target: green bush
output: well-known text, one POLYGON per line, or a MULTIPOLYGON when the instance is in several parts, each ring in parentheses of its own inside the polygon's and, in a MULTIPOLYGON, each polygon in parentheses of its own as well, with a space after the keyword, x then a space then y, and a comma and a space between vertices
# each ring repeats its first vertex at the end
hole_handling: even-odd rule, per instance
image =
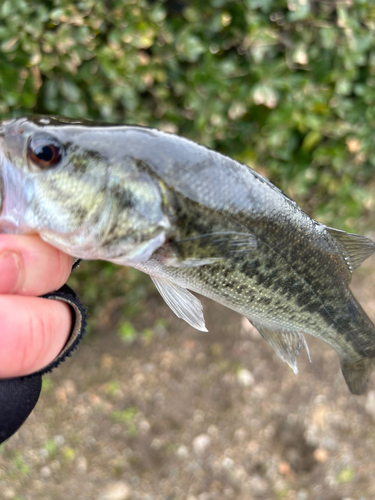
POLYGON ((227 0, 148 2, 144 0, 83 0, 76 2, 65 0, 2 0, 0 7, 0 114, 2 118, 33 113, 61 114, 74 117, 125 123, 136 123, 164 129, 186 136, 255 167, 283 189, 310 213, 323 222, 343 228, 357 230, 375 215, 375 143, 372 136, 375 126, 375 8, 373 0, 361 0, 322 2, 315 0, 255 0, 231 1, 227 0))

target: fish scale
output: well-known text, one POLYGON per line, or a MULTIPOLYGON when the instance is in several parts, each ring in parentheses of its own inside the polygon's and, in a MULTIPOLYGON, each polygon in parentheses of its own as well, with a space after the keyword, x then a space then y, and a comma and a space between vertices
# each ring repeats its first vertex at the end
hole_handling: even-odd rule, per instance
POLYGON ((246 316, 281 358, 297 373, 297 357, 301 349, 308 348, 303 334, 310 334, 328 343, 338 353, 344 378, 350 390, 357 395, 363 392, 375 359, 375 328, 349 289, 352 272, 375 250, 375 245, 370 239, 331 228, 313 220, 279 189, 255 171, 244 165, 181 137, 142 127, 81 123, 64 118, 42 116, 5 121, 0 128, 1 205, 0 230, 10 233, 38 233, 42 239, 77 258, 107 260, 118 264, 131 266, 149 274, 165 301, 178 316, 200 330, 206 330, 201 302, 189 290, 202 294, 246 316))
MULTIPOLYGON (((230 260, 230 255, 222 262, 190 269, 164 268, 162 272, 167 274, 173 280, 177 280, 189 289, 207 296, 248 317, 274 322, 285 328, 298 329, 302 332, 316 335, 317 330, 324 331, 324 340, 335 348, 339 348, 341 341, 333 320, 327 312, 331 300, 348 300, 350 296, 338 297, 340 290, 333 289, 331 276, 328 272, 333 265, 321 266, 321 273, 309 282, 300 278, 306 271, 306 265, 300 263, 297 271, 292 268, 285 269, 284 252, 277 256, 266 243, 258 243, 255 259, 250 251, 246 256, 242 256, 237 263, 230 260), (311 290, 319 279, 320 290, 324 276, 323 286, 324 298, 318 298, 311 290), (277 267, 277 272, 269 273, 273 267, 277 267), (282 278, 277 278, 277 274, 282 274, 282 278), (323 303, 327 303, 327 308, 323 307, 323 303), (327 330, 328 325, 333 331, 327 330), (317 313, 314 318, 311 313, 317 313)), ((205 233, 213 225, 208 214, 185 201, 184 216, 179 218, 185 222, 181 226, 185 233, 179 235, 180 239, 189 238, 189 228, 194 228, 194 220, 199 220, 199 231, 205 233), (207 221, 206 227, 201 224, 202 219, 207 221), (190 216, 190 221, 185 220, 190 216)), ((228 221, 220 220, 223 227, 217 227, 218 231, 231 227, 228 221)), ((185 249, 185 253, 193 256, 195 251, 192 239, 190 248, 185 249)), ((247 222, 256 234, 262 235, 264 231, 254 230, 254 226, 247 222)), ((351 355, 357 356, 356 344, 353 345, 351 355)), ((150 266, 156 266, 157 262, 150 261, 150 266)), ((313 256, 312 265, 319 259, 313 256)), ((277 233, 274 233, 275 237, 270 239, 277 240, 277 233)), ((350 329, 350 320, 345 326, 350 329)), ((142 266, 142 270, 148 272, 146 267, 142 266)), ((156 274, 155 269, 149 274, 156 274)), ((323 241, 322 248, 327 245, 323 241)), ((183 253, 179 258, 184 259, 183 253)), ((156 251, 155 258, 159 258, 156 251)))

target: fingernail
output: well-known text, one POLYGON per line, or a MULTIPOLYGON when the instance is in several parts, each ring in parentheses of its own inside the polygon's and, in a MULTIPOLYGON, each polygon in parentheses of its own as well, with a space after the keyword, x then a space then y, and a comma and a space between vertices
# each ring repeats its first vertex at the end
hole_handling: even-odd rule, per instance
POLYGON ((20 276, 20 259, 17 253, 10 251, 5 251, 0 254, 0 294, 10 294, 14 292, 17 288, 20 276))

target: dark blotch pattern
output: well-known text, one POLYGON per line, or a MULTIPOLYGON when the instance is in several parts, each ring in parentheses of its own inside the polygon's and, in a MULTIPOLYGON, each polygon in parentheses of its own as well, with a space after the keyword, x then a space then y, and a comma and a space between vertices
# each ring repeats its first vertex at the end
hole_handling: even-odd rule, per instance
POLYGON ((293 324, 296 331, 310 333, 325 340, 337 349, 352 353, 364 353, 357 338, 368 329, 369 323, 366 316, 358 314, 358 306, 348 288, 342 285, 345 276, 339 259, 328 258, 325 252, 326 239, 322 239, 321 248, 311 245, 311 234, 298 233, 298 228, 292 227, 286 218, 280 223, 258 218, 251 219, 251 214, 240 213, 235 219, 222 213, 218 214, 188 199, 178 196, 175 200, 174 211, 178 225, 176 240, 186 240, 174 246, 181 260, 192 257, 201 258, 221 254, 222 260, 212 265, 180 270, 195 288, 249 317, 262 317, 267 323, 284 324, 293 324), (249 232, 257 237, 257 248, 242 253, 230 254, 224 245, 195 237, 213 232, 228 231, 249 232))

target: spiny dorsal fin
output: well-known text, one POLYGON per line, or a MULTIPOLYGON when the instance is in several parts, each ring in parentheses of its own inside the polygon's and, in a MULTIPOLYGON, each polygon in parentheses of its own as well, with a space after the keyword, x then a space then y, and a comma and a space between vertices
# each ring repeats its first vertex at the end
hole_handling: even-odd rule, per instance
POLYGON ((278 325, 268 325, 249 320, 259 332, 262 336, 271 346, 275 351, 277 355, 291 367, 295 374, 298 374, 297 362, 297 358, 302 348, 305 348, 311 363, 311 360, 307 344, 303 334, 292 330, 283 328, 278 325))
POLYGON ((328 227, 327 228, 328 232, 333 236, 340 245, 343 257, 346 262, 351 273, 353 273, 362 263, 364 261, 375 252, 375 243, 370 239, 366 237, 354 234, 328 227))

